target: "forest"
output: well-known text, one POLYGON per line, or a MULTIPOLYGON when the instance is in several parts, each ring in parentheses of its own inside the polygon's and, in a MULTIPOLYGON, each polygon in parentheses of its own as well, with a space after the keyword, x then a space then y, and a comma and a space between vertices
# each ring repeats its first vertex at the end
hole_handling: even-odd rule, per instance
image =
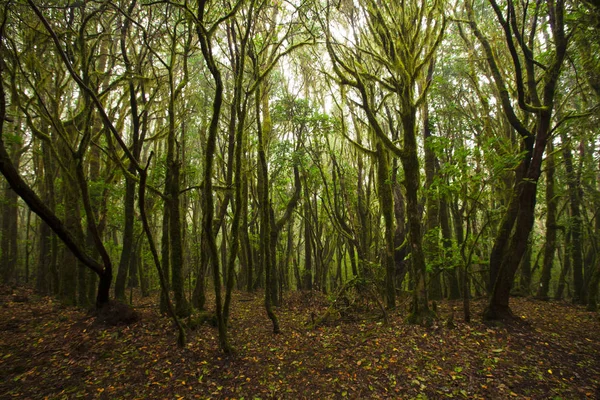
POLYGON ((504 398, 555 399, 600 398, 600 317, 598 313, 600 267, 600 2, 593 0, 0 0, 0 398, 504 398))

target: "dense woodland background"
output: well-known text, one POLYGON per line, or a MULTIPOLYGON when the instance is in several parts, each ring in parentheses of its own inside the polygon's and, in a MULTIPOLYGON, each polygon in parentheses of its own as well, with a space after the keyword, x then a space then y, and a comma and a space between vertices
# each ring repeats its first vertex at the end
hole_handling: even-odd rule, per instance
POLYGON ((470 319, 469 298, 489 297, 484 318, 501 320, 511 315, 509 300, 512 295, 571 300, 596 311, 600 271, 600 107, 600 5, 593 0, 479 1, 430 0, 288 1, 264 0, 214 1, 2 1, 1 13, 0 168, 2 179, 0 262, 2 283, 27 284, 70 305, 104 308, 111 297, 128 303, 134 287, 144 296, 162 288, 161 309, 173 316, 184 344, 185 330, 181 319, 205 309, 209 292, 222 350, 231 351, 227 333, 232 291, 264 291, 264 303, 275 333, 280 330, 276 310, 288 291, 321 291, 339 308, 361 299, 384 317, 398 306, 409 307, 408 322, 429 324, 436 318, 436 303, 443 299, 464 299, 464 319, 470 319))

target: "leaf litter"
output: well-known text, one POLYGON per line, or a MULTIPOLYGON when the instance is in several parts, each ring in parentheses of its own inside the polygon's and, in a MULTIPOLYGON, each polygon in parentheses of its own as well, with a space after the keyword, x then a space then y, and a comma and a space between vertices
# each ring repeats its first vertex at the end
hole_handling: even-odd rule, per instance
MULTIPOLYGON (((298 398, 491 399, 555 399, 600 398, 600 317, 579 307, 560 302, 543 302, 521 298, 512 299, 512 309, 520 318, 505 324, 487 325, 477 320, 468 324, 456 317, 450 328, 442 321, 462 312, 460 302, 443 302, 439 307, 439 323, 427 328, 405 324, 406 311, 401 309, 389 313, 389 324, 385 325, 366 310, 349 321, 339 320, 312 329, 311 315, 325 313, 329 304, 317 293, 290 293, 278 310, 282 333, 273 336, 270 323, 264 312, 262 294, 235 293, 229 326, 230 340, 236 350, 235 356, 226 357, 218 350, 217 329, 205 323, 189 334, 188 346, 182 350, 176 346, 175 332, 168 318, 157 311, 158 296, 147 298, 133 297, 140 320, 129 325, 112 327, 96 323, 92 314, 73 307, 65 307, 52 298, 36 296, 29 288, 4 288, 0 293, 0 398, 39 399, 95 398, 99 399, 130 398, 235 399, 298 398), (28 302, 14 301, 16 295, 27 298, 28 302)), ((481 312, 486 302, 474 301, 473 310, 481 312)))

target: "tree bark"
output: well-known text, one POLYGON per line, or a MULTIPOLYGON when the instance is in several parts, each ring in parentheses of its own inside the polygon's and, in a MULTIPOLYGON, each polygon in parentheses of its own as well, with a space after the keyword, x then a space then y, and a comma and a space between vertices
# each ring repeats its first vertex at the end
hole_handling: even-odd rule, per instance
POLYGON ((258 183, 257 181, 261 223, 260 228, 260 256, 261 262, 264 266, 265 278, 265 307, 267 314, 273 325, 273 333, 279 333, 280 329, 278 319, 272 308, 272 297, 271 293, 272 287, 273 271, 272 258, 270 254, 271 244, 271 215, 270 211, 271 207, 269 192, 268 165, 267 166, 265 147, 266 147, 263 129, 270 133, 270 120, 262 121, 262 116, 264 109, 269 107, 266 94, 265 95, 259 86, 256 91, 256 108, 257 122, 258 144, 258 183))
POLYGON ((571 214, 570 217, 571 246, 567 249, 566 254, 572 259, 573 277, 574 291, 573 302, 577 304, 586 304, 583 270, 582 225, 580 190, 580 183, 573 165, 573 158, 570 146, 571 142, 565 133, 561 137, 563 145, 562 153, 567 176, 568 194, 571 214))
POLYGON ((554 148, 551 140, 547 145, 546 170, 546 203, 547 207, 546 214, 546 239, 544 251, 544 256, 539 285, 536 297, 541 300, 549 300, 549 294, 551 275, 556 247, 557 223, 557 211, 558 199, 555 193, 555 171, 554 148))
POLYGON ((382 143, 377 143, 377 175, 378 189, 380 208, 383 215, 385 230, 384 235, 385 239, 383 263, 382 263, 385 270, 385 283, 386 305, 388 310, 394 309, 396 305, 395 296, 395 269, 394 252, 395 248, 394 237, 395 232, 394 223, 394 206, 391 177, 389 165, 389 157, 382 143))
MULTIPOLYGON (((420 170, 416 137, 416 107, 409 105, 404 105, 405 113, 401 116, 402 120, 404 147, 404 154, 401 159, 405 175, 404 185, 406 189, 406 210, 408 218, 410 257, 414 282, 413 299, 409 322, 421 324, 428 324, 433 314, 429 307, 426 279, 426 265, 422 245, 421 214, 419 209, 418 192, 420 185, 420 170)), ((405 100, 412 99, 412 95, 404 95, 405 100)))
MULTIPOLYGON (((436 157, 432 147, 432 126, 433 124, 429 117, 429 107, 427 99, 423 105, 423 122, 424 160, 426 199, 426 212, 424 248, 426 259, 429 258, 429 262, 433 267, 429 275, 430 279, 430 297, 435 300, 439 300, 443 297, 441 280, 442 274, 440 259, 442 255, 440 247, 440 243, 437 229, 440 225, 440 202, 436 187, 434 187, 434 180, 436 173, 436 157)), ((432 60, 428 68, 426 81, 430 83, 433 78, 434 64, 435 64, 432 60)))
MULTIPOLYGON (((551 125, 556 91, 562 65, 565 59, 568 41, 565 31, 564 19, 565 7, 564 2, 553 4, 548 11, 552 35, 553 56, 544 72, 544 78, 540 81, 536 80, 535 73, 537 66, 534 62, 533 51, 523 39, 518 26, 514 1, 508 1, 506 5, 509 11, 506 19, 496 0, 489 1, 503 30, 505 43, 512 59, 511 72, 515 80, 516 98, 511 99, 503 73, 499 67, 490 43, 477 26, 472 6, 467 2, 467 11, 471 28, 481 45, 498 91, 503 112, 512 127, 522 137, 524 155, 517 172, 517 177, 508 208, 496 238, 490 259, 490 286, 491 292, 489 304, 484 313, 484 319, 500 319, 512 316, 509 306, 510 290, 514 281, 515 273, 525 252, 534 221, 537 190, 537 185, 541 171, 542 159, 552 129, 551 125), (515 101, 526 114, 535 118, 534 131, 526 127, 527 120, 521 120, 513 108, 515 101), (522 51, 521 57, 518 50, 522 51)), ((530 27, 521 26, 523 31, 528 28, 533 30, 532 36, 538 27, 536 17, 530 27)), ((523 15, 522 21, 529 22, 523 15)))
POLYGON ((215 91, 212 104, 212 110, 205 151, 205 160, 203 178, 204 185, 202 195, 204 208, 203 219, 203 234, 207 243, 208 256, 211 261, 214 290, 215 290, 216 313, 220 347, 224 353, 229 354, 233 351, 229 343, 227 333, 227 326, 224 320, 221 291, 220 264, 214 229, 213 228, 215 212, 213 197, 213 178, 214 160, 216 149, 216 143, 223 100, 224 87, 221 74, 213 54, 211 38, 203 25, 205 10, 205 3, 201 2, 198 8, 198 19, 196 23, 196 30, 203 55, 215 84, 215 91))
MULTIPOLYGON (((568 251, 566 249, 570 246, 571 238, 570 230, 567 229, 565 236, 564 243, 564 254, 562 254, 563 265, 560 273, 556 291, 554 297, 555 300, 563 300, 564 289, 568 287, 567 282, 567 277, 571 271, 571 259, 568 255, 568 251)), ((559 257, 561 256, 560 248, 558 249, 559 257)))
MULTIPOLYGON (((4 197, 2 203, 2 223, 1 227, 2 237, 0 245, 0 265, 2 269, 2 276, 4 284, 14 284, 16 280, 18 255, 17 251, 18 249, 17 243, 18 237, 18 206, 17 202, 18 196, 16 192, 11 188, 9 184, 6 184, 4 190, 4 197)), ((12 156, 11 158, 16 170, 19 170, 20 158, 19 151, 13 146, 12 156)))
MULTIPOLYGON (((449 207, 445 194, 440 201, 439 210, 441 234, 442 234, 442 245, 444 254, 443 259, 451 259, 452 243, 452 235, 450 225, 450 218, 449 207)), ((448 283, 448 299, 460 299, 460 289, 456 266, 453 265, 446 269, 444 273, 448 283)), ((455 231, 459 228, 461 228, 461 221, 455 221, 455 231)), ((459 237, 457 237, 457 242, 459 242, 459 237)))
POLYGON ((600 281, 600 216, 597 211, 600 210, 600 180, 597 180, 597 186, 594 190, 594 195, 595 193, 593 204, 596 211, 594 228, 594 232, 592 236, 592 245, 590 250, 590 254, 593 261, 591 267, 590 277, 587 289, 587 311, 598 311, 598 296, 600 281))
POLYGON ((529 296, 530 292, 532 273, 531 261, 532 253, 532 247, 531 243, 528 243, 527 248, 525 252, 521 261, 520 269, 520 273, 519 290, 521 295, 525 296, 529 296))
POLYGON ((302 289, 307 290, 313 290, 313 275, 312 244, 311 229, 312 229, 310 221, 311 209, 309 188, 306 176, 305 175, 304 180, 303 200, 304 216, 304 269, 302 273, 302 289))

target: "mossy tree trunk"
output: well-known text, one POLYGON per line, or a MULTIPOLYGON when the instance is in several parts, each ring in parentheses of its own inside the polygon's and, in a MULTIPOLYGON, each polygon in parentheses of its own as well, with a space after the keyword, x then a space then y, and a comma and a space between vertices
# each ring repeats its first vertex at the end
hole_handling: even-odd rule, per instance
POLYGON ((311 215, 310 189, 309 188, 306 177, 304 177, 303 202, 303 211, 305 216, 304 221, 304 267, 302 275, 301 288, 305 290, 313 290, 313 262, 312 237, 311 233, 312 227, 309 216, 311 215))
POLYGON ((391 310, 395 308, 396 304, 395 297, 395 264, 394 255, 395 245, 394 236, 395 232, 394 223, 394 203, 388 151, 384 147, 382 143, 378 143, 376 152, 377 172, 377 182, 380 207, 382 211, 384 221, 385 229, 384 235, 385 239, 383 264, 385 269, 385 295, 387 308, 391 310))
MULTIPOLYGON (((441 277, 442 279, 442 273, 440 260, 442 256, 442 251, 437 229, 440 225, 440 203, 437 188, 434 184, 434 180, 437 172, 436 169, 437 162, 434 150, 432 131, 433 122, 429 118, 429 104, 426 100, 423 105, 423 130, 424 152, 424 159, 426 211, 424 249, 426 257, 432 266, 430 274, 430 297, 434 300, 438 300, 443 297, 441 277)), ((435 63, 432 59, 428 69, 426 81, 430 82, 433 78, 434 67, 435 63)))
MULTIPOLYGON (((590 259, 592 260, 590 268, 590 275, 587 291, 587 310, 592 311, 598 311, 598 296, 600 281, 600 215, 596 211, 594 226, 594 230, 592 236, 592 245, 590 249, 590 259)), ((596 174, 596 185, 594 189, 595 194, 593 202, 594 208, 596 210, 600 210, 600 174, 596 174)))
MULTIPOLYGON (((377 139, 395 157, 399 157, 404 171, 403 185, 406 193, 406 213, 408 220, 408 244, 413 282, 413 301, 410 320, 417 323, 429 321, 431 314, 428 303, 425 261, 422 242, 422 214, 418 201, 421 182, 417 140, 417 122, 416 111, 424 104, 430 82, 425 82, 420 91, 415 88, 418 82, 422 82, 424 70, 431 62, 444 34, 445 24, 442 1, 431 2, 414 0, 409 2, 399 1, 390 2, 383 8, 375 1, 368 0, 357 5, 368 19, 368 23, 361 32, 361 45, 369 55, 377 54, 375 65, 381 69, 369 72, 370 65, 360 62, 365 54, 359 48, 349 50, 334 39, 331 32, 327 31, 326 41, 328 53, 332 59, 334 72, 342 84, 354 88, 361 99, 360 106, 364 112, 369 126, 377 139), (392 117, 396 124, 389 124, 389 133, 384 129, 378 110, 385 105, 374 100, 389 92, 394 98, 393 105, 399 115, 392 117), (402 127, 400 146, 394 140, 393 125, 402 127), (416 18, 427 20, 422 30, 414 24, 416 18), (379 76, 382 70, 386 71, 385 79, 379 76)), ((350 24, 354 24, 356 17, 354 11, 344 15, 350 24)), ((328 13, 323 24, 329 26, 328 13)))
POLYGON ((562 153, 566 171, 570 212, 570 220, 569 227, 571 234, 571 244, 566 251, 567 256, 570 257, 573 273, 573 279, 574 291, 573 302, 577 304, 586 304, 586 300, 583 269, 583 233, 581 205, 581 187, 579 175, 575 170, 571 148, 572 143, 564 131, 561 136, 562 144, 562 153))
MULTIPOLYGON (((136 184, 135 178, 136 174, 136 165, 131 161, 127 169, 128 173, 125 177, 124 220, 124 224, 122 240, 122 249, 115 284, 115 298, 121 301, 125 301, 125 291, 127 276, 131 262, 132 249, 134 244, 134 225, 135 217, 134 213, 136 184)), ((138 111, 138 95, 134 78, 135 70, 127 52, 127 44, 129 29, 131 26, 131 19, 125 18, 121 29, 120 42, 121 53, 129 76, 128 85, 132 137, 131 142, 132 152, 135 158, 140 159, 142 141, 140 139, 140 115, 138 111)), ((131 16, 136 5, 136 1, 131 1, 127 12, 131 16)))
POLYGON ((549 295, 550 283, 552 270, 556 248, 557 224, 557 211, 558 199, 555 192, 555 164, 554 147, 551 140, 549 141, 547 149, 545 181, 546 179, 546 219, 545 223, 546 229, 546 235, 543 262, 541 272, 540 281, 536 296, 539 300, 549 300, 549 295))
POLYGON ((244 193, 247 189, 246 174, 244 170, 244 159, 243 154, 245 149, 244 144, 245 140, 246 118, 248 111, 248 97, 243 97, 243 87, 248 43, 252 26, 253 14, 253 3, 252 3, 244 26, 245 30, 241 36, 239 45, 236 40, 238 32, 233 21, 228 27, 230 44, 230 48, 235 49, 232 53, 232 62, 235 79, 234 96, 231 108, 230 133, 233 138, 230 142, 230 148, 229 155, 232 167, 228 167, 228 174, 227 181, 231 182, 233 175, 234 197, 233 207, 234 214, 231 226, 231 243, 227 260, 226 277, 226 291, 224 305, 224 320, 227 324, 234 284, 235 262, 237 258, 242 259, 240 248, 241 235, 240 230, 243 215, 247 214, 247 200, 243 199, 244 193))
MULTIPOLYGON (((37 263, 36 286, 36 290, 43 294, 56 294, 55 289, 58 283, 57 269, 57 239, 52 230, 46 223, 42 222, 38 226, 39 246, 39 257, 37 263)), ((53 160, 50 154, 50 147, 49 143, 42 141, 41 146, 40 165, 37 172, 41 182, 41 199, 48 207, 51 212, 55 214, 55 204, 54 181, 56 168, 53 160)))
POLYGON ((256 109, 258 144, 258 176, 257 183, 260 213, 260 240, 259 245, 260 251, 259 255, 261 264, 264 266, 265 280, 265 297, 264 301, 267 314, 272 323, 274 333, 279 333, 280 329, 278 319, 273 310, 272 302, 273 270, 272 258, 270 253, 271 243, 271 206, 269 192, 269 184, 268 169, 265 148, 265 126, 267 132, 270 132, 270 121, 268 117, 269 114, 264 112, 265 107, 268 107, 268 96, 262 92, 261 85, 256 89, 256 109), (264 121, 262 120, 265 115, 267 116, 264 121))
POLYGON ((483 35, 478 26, 473 8, 467 2, 467 12, 471 29, 481 46, 499 95, 503 112, 513 129, 521 136, 523 156, 517 172, 517 176, 505 217, 498 232, 490 259, 490 301, 484 315, 485 319, 500 319, 512 316, 509 305, 510 292, 517 269, 526 250, 534 222, 538 180, 540 176, 544 152, 552 130, 552 122, 557 85, 566 54, 568 39, 565 33, 565 2, 557 2, 548 7, 546 17, 551 28, 551 58, 544 68, 544 76, 542 80, 537 79, 536 71, 541 67, 534 62, 534 47, 523 36, 533 38, 539 28, 540 14, 530 15, 528 9, 521 9, 519 4, 511 0, 504 5, 508 11, 507 17, 495 0, 489 1, 504 35, 504 41, 512 60, 510 81, 505 76, 506 67, 500 68, 490 41, 483 35), (514 109, 514 103, 518 106, 526 117, 520 117, 514 109), (507 83, 514 80, 514 90, 508 90, 507 83), (531 128, 527 126, 530 121, 534 122, 531 128), (511 93, 516 93, 516 98, 511 98, 511 93), (524 14, 517 18, 518 12, 524 14))
MULTIPOLYGON (((403 153, 400 158, 403 166, 405 177, 404 184, 406 191, 406 210, 408 218, 410 258, 414 283, 412 307, 409 321, 419 323, 428 323, 427 319, 431 318, 432 313, 429 307, 426 279, 426 266, 422 243, 421 216, 418 199, 420 184, 420 170, 416 137, 416 107, 407 104, 404 109, 407 111, 402 115, 403 137, 403 153)), ((405 98, 413 98, 410 94, 406 93, 405 98)))
MULTIPOLYGON (((205 1, 200 1, 198 6, 195 24, 197 36, 199 40, 202 53, 215 85, 215 90, 212 105, 212 109, 206 142, 203 177, 202 199, 203 203, 203 235, 208 252, 207 256, 210 260, 215 294, 215 307, 219 337, 219 343, 221 350, 228 355, 234 351, 228 340, 226 321, 224 317, 220 270, 220 260, 216 240, 216 234, 214 229, 215 217, 215 209, 213 197, 213 185, 214 161, 216 154, 217 135, 219 130, 219 124, 223 102, 224 85, 221 72, 214 55, 213 50, 214 30, 208 30, 207 10, 205 1)), ((220 22, 226 22, 226 18, 220 22)))
MULTIPOLYGON (((18 256, 18 248, 17 244, 18 236, 18 203, 17 205, 18 196, 8 183, 5 183, 3 191, 4 195, 2 201, 1 224, 0 264, 2 271, 2 281, 6 284, 13 284, 16 280, 18 256)), ((12 143, 10 147, 11 149, 11 158, 17 170, 19 168, 20 160, 20 154, 17 143, 12 143)))

